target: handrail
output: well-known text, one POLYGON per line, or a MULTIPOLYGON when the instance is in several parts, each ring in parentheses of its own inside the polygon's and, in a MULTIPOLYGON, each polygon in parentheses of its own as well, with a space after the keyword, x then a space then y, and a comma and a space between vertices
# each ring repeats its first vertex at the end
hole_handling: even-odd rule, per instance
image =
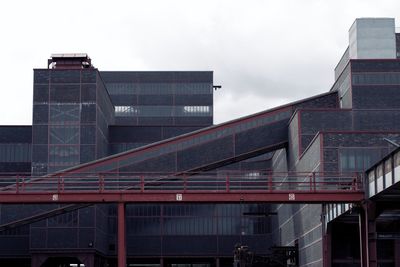
POLYGON ((108 173, 59 175, 55 177, 26 177, 18 175, 0 178, 0 194, 21 194, 34 192, 53 193, 59 194, 73 192, 105 193, 110 192, 133 192, 140 193, 169 191, 186 192, 228 192, 239 191, 266 192, 270 193, 286 191, 297 192, 330 192, 335 191, 360 192, 364 189, 362 178, 358 173, 314 172, 244 172, 234 171, 221 173, 198 173, 191 175, 174 175, 170 173, 108 173))

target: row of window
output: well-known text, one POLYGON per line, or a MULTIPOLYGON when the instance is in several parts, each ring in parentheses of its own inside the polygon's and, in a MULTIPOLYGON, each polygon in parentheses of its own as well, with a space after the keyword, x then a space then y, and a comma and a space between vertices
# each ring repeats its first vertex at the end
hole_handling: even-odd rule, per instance
MULTIPOLYGON (((385 160, 385 162, 380 164, 375 168, 377 177, 381 177, 384 175, 382 174, 387 174, 397 167, 400 166, 400 152, 398 152, 393 155, 393 163, 391 157, 385 160)), ((368 179, 370 183, 374 181, 375 179, 375 175, 374 170, 373 170, 368 173, 368 179)))
POLYGON ((51 163, 59 165, 66 164, 67 166, 77 164, 79 163, 80 156, 79 151, 79 145, 53 145, 49 146, 49 163, 51 163))
POLYGON ((115 116, 118 117, 164 117, 197 116, 212 116, 212 106, 115 106, 115 116))
POLYGON ((390 84, 400 84, 400 72, 389 72, 385 73, 352 73, 352 84, 355 85, 369 85, 390 84))
POLYGON ((0 144, 0 162, 30 162, 31 160, 31 144, 0 144))
POLYGON ((374 162, 378 161, 381 157, 382 152, 380 148, 342 148, 339 150, 340 166, 340 171, 345 172, 360 171, 364 171, 371 166, 374 162))
POLYGON ((50 127, 50 143, 53 144, 79 144, 79 126, 77 125, 61 126, 57 126, 53 125, 51 126, 50 127))
POLYGON ((212 83, 107 83, 106 86, 108 91, 110 95, 155 95, 178 94, 212 94, 212 83))
POLYGON ((79 104, 51 104, 50 107, 50 121, 53 122, 66 122, 75 121, 75 122, 80 120, 80 114, 81 108, 79 104))

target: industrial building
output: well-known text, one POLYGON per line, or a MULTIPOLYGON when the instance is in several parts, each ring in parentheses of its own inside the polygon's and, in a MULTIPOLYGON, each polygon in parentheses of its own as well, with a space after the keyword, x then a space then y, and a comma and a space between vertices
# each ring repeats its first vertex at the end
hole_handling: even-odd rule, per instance
POLYGON ((122 265, 117 256, 126 253, 127 266, 216 267, 232 265, 234 247, 239 243, 248 245, 257 255, 268 255, 273 247, 295 247, 297 255, 296 266, 400 266, 400 193, 400 153, 400 34, 396 33, 394 18, 363 18, 355 20, 349 31, 349 44, 334 71, 335 81, 328 92, 217 125, 213 125, 213 73, 209 71, 169 71, 151 72, 129 71, 102 71, 95 68, 87 54, 54 54, 48 61, 47 68, 34 70, 32 126, 0 126, 0 265, 41 267, 60 266, 118 266, 122 265), (213 200, 212 195, 193 195, 190 203, 183 202, 189 181, 199 181, 191 189, 208 190, 210 184, 228 189, 213 200), (103 191, 121 189, 123 184, 128 200, 122 205, 113 203, 103 191), (229 189, 240 176, 241 200, 229 199, 229 189), (257 190, 257 182, 268 183, 269 191, 259 198, 251 198, 250 190, 257 190), (104 199, 90 202, 93 178, 104 199), (73 181, 75 198, 63 202, 63 193, 73 181), (175 202, 162 200, 162 192, 178 192, 175 202), (275 191, 289 192, 288 199, 280 202, 275 191), (355 177, 350 184, 346 181, 338 185, 335 178, 355 177), (315 189, 302 198, 304 183, 315 189), (119 232, 121 208, 124 215, 124 232, 119 232), (159 192, 146 200, 146 188, 159 192), (181 180, 185 191, 175 191, 181 180), (53 202, 43 201, 50 191, 53 202))

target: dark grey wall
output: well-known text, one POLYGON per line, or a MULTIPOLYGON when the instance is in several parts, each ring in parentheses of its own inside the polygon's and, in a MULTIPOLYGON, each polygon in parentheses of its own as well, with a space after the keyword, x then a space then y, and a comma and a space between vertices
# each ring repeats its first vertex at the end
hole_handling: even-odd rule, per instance
POLYGON ((113 72, 103 71, 101 74, 116 110, 116 125, 150 125, 161 126, 172 125, 207 126, 212 125, 213 121, 213 73, 209 71, 198 72, 194 71, 182 72, 177 71, 173 72, 169 71, 163 72, 123 72, 117 71, 113 72))
POLYGON ((33 138, 32 169, 33 174, 43 174, 66 168, 108 155, 108 126, 114 123, 114 109, 97 69, 78 69, 69 70, 47 69, 35 69, 34 74, 34 93, 32 134, 33 138))
POLYGON ((32 130, 32 126, 0 126, 0 175, 5 175, 10 173, 17 174, 22 174, 29 175, 31 171, 32 130))

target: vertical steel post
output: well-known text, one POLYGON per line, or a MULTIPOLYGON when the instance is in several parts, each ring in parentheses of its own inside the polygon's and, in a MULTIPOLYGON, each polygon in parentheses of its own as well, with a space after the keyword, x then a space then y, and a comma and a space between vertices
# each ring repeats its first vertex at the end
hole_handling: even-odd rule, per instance
POLYGON ((400 250, 400 241, 399 239, 395 239, 397 240, 394 240, 394 251, 395 251, 394 256, 395 260, 394 258, 394 267, 400 267, 400 253, 398 253, 400 250))
POLYGON ((369 267, 368 257, 368 240, 367 225, 366 221, 367 221, 366 217, 365 210, 361 210, 359 216, 359 226, 360 246, 360 256, 361 266, 368 267, 369 267))
POLYGON ((268 176, 268 186, 269 192, 272 192, 272 188, 273 190, 272 185, 273 187, 272 182, 272 174, 271 172, 268 176))
POLYGON ((361 255, 361 266, 370 267, 377 267, 377 254, 376 225, 375 206, 372 202, 368 202, 362 205, 363 208, 360 214, 359 219, 360 238, 361 244, 360 243, 361 255))
POLYGON ((368 240, 369 260, 369 267, 376 267, 378 266, 377 261, 377 239, 376 226, 376 222, 375 218, 368 218, 368 240))
POLYGON ((118 212, 117 216, 118 232, 117 238, 118 246, 118 267, 126 267, 126 235, 125 214, 125 203, 119 201, 118 206, 118 212))
POLYGON ((316 189, 316 179, 315 172, 312 173, 313 185, 313 190, 315 193, 316 189))
POLYGON ((323 211, 324 211, 322 215, 322 226, 323 230, 322 235, 323 235, 322 239, 323 243, 323 267, 331 267, 331 261, 332 263, 331 254, 332 250, 331 246, 332 246, 331 238, 331 234, 332 228, 331 230, 332 225, 328 223, 326 223, 326 205, 323 205, 323 211))
POLYGON ((61 191, 64 192, 64 188, 65 186, 64 182, 64 178, 61 176, 60 175, 61 185, 61 191))
POLYGON ((230 184, 229 175, 227 172, 226 177, 226 192, 229 192, 230 190, 230 184))
POLYGON ((104 188, 104 179, 103 175, 99 174, 98 176, 99 180, 99 192, 103 192, 104 188))
POLYGON ((19 193, 19 177, 17 174, 16 179, 16 193, 19 193))

